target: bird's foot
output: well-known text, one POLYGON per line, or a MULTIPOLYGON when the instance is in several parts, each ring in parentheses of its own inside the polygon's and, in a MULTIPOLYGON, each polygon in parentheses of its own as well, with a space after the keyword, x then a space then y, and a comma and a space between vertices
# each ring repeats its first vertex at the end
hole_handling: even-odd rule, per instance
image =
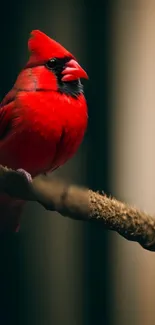
POLYGON ((17 169, 17 172, 19 172, 24 175, 28 182, 31 183, 32 181, 32 177, 30 173, 29 174, 26 170, 19 168, 21 169, 17 169))

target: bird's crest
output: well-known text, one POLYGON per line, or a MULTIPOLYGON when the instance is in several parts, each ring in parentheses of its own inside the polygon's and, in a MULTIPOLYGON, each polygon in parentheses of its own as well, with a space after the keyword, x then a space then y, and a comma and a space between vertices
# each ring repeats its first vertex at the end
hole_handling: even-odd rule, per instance
POLYGON ((27 66, 33 66, 44 63, 50 59, 53 58, 73 57, 63 46, 54 40, 52 39, 42 32, 38 30, 33 30, 28 41, 28 47, 31 54, 28 62, 27 66))

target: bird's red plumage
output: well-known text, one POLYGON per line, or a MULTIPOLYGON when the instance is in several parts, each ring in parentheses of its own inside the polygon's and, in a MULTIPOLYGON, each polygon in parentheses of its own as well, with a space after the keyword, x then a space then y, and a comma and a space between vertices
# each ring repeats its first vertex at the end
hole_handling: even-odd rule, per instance
MULTIPOLYGON (((33 177, 41 173, 53 170, 66 162, 77 150, 83 138, 87 125, 87 106, 85 98, 82 93, 75 98, 64 93, 58 92, 58 86, 57 79, 54 73, 48 70, 42 63, 54 56, 55 57, 73 56, 59 44, 52 40, 40 31, 33 31, 32 37, 29 41, 29 48, 31 52, 30 59, 27 66, 19 75, 14 86, 1 103, 0 118, 0 164, 7 166, 14 169, 22 168, 29 172, 33 177)), ((5 210, 3 206, 3 216, 5 210)), ((6 208, 6 217, 8 212, 6 208)), ((9 206, 7 200, 7 207, 9 206)))
POLYGON ((35 30, 31 32, 31 36, 28 42, 28 47, 31 54, 27 66, 37 65, 45 62, 50 58, 54 57, 61 58, 65 56, 72 56, 69 51, 68 51, 60 44, 46 35, 42 32, 38 30, 35 30))

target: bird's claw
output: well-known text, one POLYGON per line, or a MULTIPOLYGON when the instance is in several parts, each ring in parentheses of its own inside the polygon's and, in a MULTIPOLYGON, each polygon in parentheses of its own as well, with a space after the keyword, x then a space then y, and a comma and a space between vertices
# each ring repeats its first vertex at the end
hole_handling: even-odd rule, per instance
POLYGON ((31 183, 32 181, 32 177, 30 173, 29 174, 26 170, 19 168, 21 169, 17 169, 17 172, 19 172, 24 175, 28 182, 31 183))

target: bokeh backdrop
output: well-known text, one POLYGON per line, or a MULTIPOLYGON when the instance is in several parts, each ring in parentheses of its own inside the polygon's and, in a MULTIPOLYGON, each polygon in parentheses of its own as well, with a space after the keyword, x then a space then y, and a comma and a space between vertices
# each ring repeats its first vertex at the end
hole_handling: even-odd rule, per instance
MULTIPOLYGON (((85 82, 85 92, 89 107, 89 126, 83 144, 74 158, 57 172, 56 174, 75 183, 88 186, 95 190, 101 190, 151 213, 155 212, 155 81, 155 2, 151 0, 117 0, 113 1, 87 0, 67 0, 17 1, 6 1, 1 4, 1 17, 0 22, 1 47, 0 56, 1 78, 0 95, 1 99, 12 86, 18 73, 28 59, 27 40, 32 29, 40 29, 69 49, 78 59, 89 75, 89 82, 85 82)), ((153 253, 143 250, 138 244, 129 242, 114 233, 104 230, 101 226, 70 220, 55 213, 47 212, 37 204, 27 204, 22 217, 20 234, 1 239, 0 293, 1 297, 0 324, 45 325, 148 325, 155 325, 155 258, 153 253)))

